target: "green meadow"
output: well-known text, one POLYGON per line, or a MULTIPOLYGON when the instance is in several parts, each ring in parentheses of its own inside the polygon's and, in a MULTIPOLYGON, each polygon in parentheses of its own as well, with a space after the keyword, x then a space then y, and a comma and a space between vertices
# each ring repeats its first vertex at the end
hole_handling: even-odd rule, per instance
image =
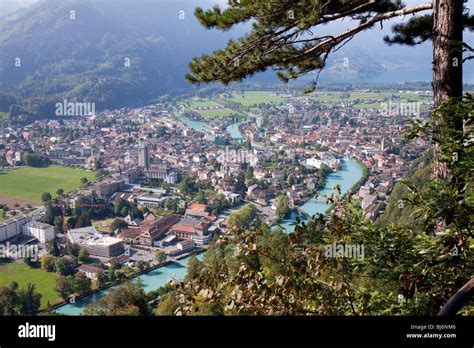
POLYGON ((232 114, 238 114, 238 112, 232 110, 227 108, 222 108, 224 109, 212 110, 194 110, 201 115, 206 118, 222 117, 226 117, 231 115, 232 114))
POLYGON ((202 107, 221 107, 223 106, 214 101, 210 100, 200 100, 198 101, 191 101, 189 104, 189 109, 194 109, 202 107))
POLYGON ((13 281, 17 282, 20 288, 24 287, 27 283, 31 283, 35 285, 38 292, 42 294, 41 303, 41 308, 46 308, 48 301, 52 305, 61 301, 58 295, 54 290, 56 284, 57 274, 53 272, 48 272, 44 271, 39 268, 33 268, 23 263, 15 262, 10 263, 0 263, 0 286, 7 286, 13 281))
MULTIPOLYGON (((376 110, 381 108, 383 103, 387 103, 392 102, 392 104, 409 103, 422 103, 431 101, 432 97, 428 95, 417 94, 413 93, 401 93, 394 91, 368 92, 366 91, 350 91, 343 97, 343 92, 331 92, 324 91, 311 94, 310 97, 315 100, 330 107, 336 104, 339 104, 344 102, 349 103, 353 103, 353 108, 362 110, 367 109, 371 109, 376 110)), ((428 111, 427 105, 420 105, 420 112, 424 112, 428 111)))
POLYGON ((0 173, 0 200, 10 200, 18 199, 22 201, 29 201, 37 203, 41 203, 41 194, 44 192, 50 192, 54 197, 58 188, 62 188, 65 192, 69 192, 81 186, 80 178, 85 177, 92 182, 95 178, 94 172, 68 168, 54 165, 46 167, 20 167, 5 171, 0 173))
POLYGON ((287 102, 289 98, 282 97, 277 95, 273 92, 267 91, 244 91, 243 94, 235 92, 228 95, 221 95, 221 97, 230 101, 241 103, 244 106, 254 106, 262 103, 271 104, 282 104, 287 102))

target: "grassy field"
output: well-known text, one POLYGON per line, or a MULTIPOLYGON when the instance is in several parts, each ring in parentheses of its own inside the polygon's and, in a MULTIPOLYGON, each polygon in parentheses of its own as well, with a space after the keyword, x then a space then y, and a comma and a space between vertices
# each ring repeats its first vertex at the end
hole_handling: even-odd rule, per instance
POLYGON ((110 218, 112 219, 99 220, 95 220, 91 221, 93 226, 100 232, 103 233, 109 234, 110 232, 110 226, 115 219, 116 218, 110 218))
POLYGON ((3 221, 4 217, 3 219, 3 209, 0 209, 0 222, 3 221))
POLYGON ((212 106, 214 107, 219 106, 223 106, 212 100, 201 100, 199 101, 193 101, 189 104, 189 108, 192 109, 194 109, 202 107, 208 107, 212 106))
POLYGON ((252 106, 257 105, 262 103, 273 104, 282 104, 287 102, 289 98, 286 98, 275 95, 275 93, 267 91, 245 91, 243 96, 241 93, 233 93, 228 97, 222 96, 223 98, 234 102, 238 102, 245 106, 252 106))
POLYGON ((43 295, 41 301, 41 307, 45 309, 49 300, 51 305, 61 301, 58 295, 54 290, 57 277, 57 273, 43 271, 39 268, 32 268, 23 263, 16 263, 8 263, 0 264, 0 286, 8 286, 13 281, 17 282, 20 288, 29 283, 35 284, 37 291, 43 295))
POLYGON ((0 122, 9 118, 9 114, 5 112, 0 112, 0 122))
POLYGON ((81 186, 80 178, 85 177, 90 181, 94 181, 95 177, 93 172, 56 166, 52 166, 39 168, 28 167, 24 166, 0 173, 0 202, 5 202, 11 207, 17 199, 19 204, 25 204, 25 202, 37 203, 41 203, 41 194, 49 191, 54 197, 58 188, 62 188, 65 192, 69 192, 81 186))
POLYGON ((226 117, 231 115, 232 114, 238 114, 238 112, 232 110, 227 108, 222 108, 224 109, 212 110, 194 110, 201 115, 206 118, 222 117, 226 117))
POLYGON ((370 92, 364 91, 354 91, 348 92, 349 97, 341 98, 343 92, 317 92, 311 95, 313 99, 328 106, 332 106, 344 102, 354 103, 354 109, 370 109, 377 110, 382 108, 382 103, 389 103, 391 100, 393 106, 408 103, 423 103, 423 105, 420 105, 420 112, 425 112, 429 110, 428 106, 424 104, 424 102, 429 102, 432 100, 432 96, 412 93, 399 93, 395 91, 370 92))
POLYGON ((325 92, 317 92, 311 95, 312 98, 320 102, 329 103, 352 102, 357 100, 363 102, 378 102, 392 99, 392 103, 399 100, 414 102, 419 101, 429 101, 433 98, 430 96, 422 95, 411 93, 400 93, 392 91, 374 92, 358 91, 354 91, 348 92, 349 96, 348 98, 341 98, 342 92, 325 92))
POLYGON ((193 111, 200 114, 204 118, 227 117, 236 112, 223 106, 215 101, 204 99, 196 101, 193 101, 185 103, 187 112, 193 111), (207 107, 219 107, 219 109, 213 110, 199 110, 199 108, 204 108, 207 107))

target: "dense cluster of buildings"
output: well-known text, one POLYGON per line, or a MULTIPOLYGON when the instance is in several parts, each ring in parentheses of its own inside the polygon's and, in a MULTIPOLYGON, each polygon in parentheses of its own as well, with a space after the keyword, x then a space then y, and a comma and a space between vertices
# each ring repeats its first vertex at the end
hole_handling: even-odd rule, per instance
MULTIPOLYGON (((48 157, 53 163, 92 169, 105 169, 109 174, 107 178, 89 186, 88 191, 109 202, 113 202, 120 198, 151 210, 166 210, 170 200, 183 209, 185 213, 160 216, 150 213, 141 221, 129 219, 127 228, 123 229, 114 237, 101 235, 93 227, 69 231, 68 239, 98 256, 114 257, 123 253, 125 243, 135 243, 151 248, 166 245, 168 240, 173 239, 173 248, 166 251, 170 256, 198 245, 206 245, 214 233, 225 226, 221 217, 210 213, 206 206, 213 206, 223 198, 233 207, 245 200, 275 210, 275 198, 282 194, 289 197, 291 203, 300 204, 316 189, 321 179, 318 169, 324 166, 337 171, 342 157, 348 156, 359 159, 368 169, 369 176, 357 193, 367 217, 373 220, 383 211, 388 197, 395 184, 406 170, 408 161, 422 153, 427 146, 421 141, 415 144, 402 143, 406 119, 412 115, 387 114, 381 110, 353 108, 351 103, 343 102, 328 109, 309 97, 291 98, 289 103, 276 106, 262 106, 257 114, 249 113, 255 122, 241 123, 239 130, 243 138, 250 142, 250 146, 244 146, 226 131, 230 121, 217 119, 206 124, 202 133, 170 112, 164 105, 158 104, 135 109, 123 109, 103 112, 86 117, 55 120, 39 120, 27 126, 13 126, 0 130, 0 154, 10 166, 20 165, 26 152, 36 153, 48 157), (206 186, 205 204, 198 204, 181 192, 178 184, 186 178, 206 186)), ((0 222, 0 242, 21 233, 32 236, 43 242, 51 240, 51 228, 34 222, 37 218, 25 216, 0 222)))
POLYGON ((19 236, 21 234, 23 234, 36 237, 37 239, 46 240, 50 240, 50 225, 44 224, 39 223, 38 221, 44 214, 44 209, 38 209, 33 212, 27 215, 23 215, 11 218, 4 221, 0 223, 0 242, 19 236))

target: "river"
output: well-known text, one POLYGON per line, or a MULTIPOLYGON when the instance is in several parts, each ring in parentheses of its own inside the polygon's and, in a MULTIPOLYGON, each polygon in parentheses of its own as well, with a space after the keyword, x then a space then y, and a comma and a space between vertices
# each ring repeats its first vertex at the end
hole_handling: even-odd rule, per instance
MULTIPOLYGON (((139 279, 141 280, 143 289, 147 292, 158 289, 163 286, 173 277, 181 281, 185 276, 187 271, 187 267, 183 267, 175 263, 171 263, 169 264, 143 274, 133 280, 134 283, 139 279)), ((83 298, 77 301, 73 304, 68 304, 57 308, 54 312, 59 314, 68 315, 80 315, 88 305, 95 303, 100 298, 107 294, 111 288, 109 288, 95 293, 89 296, 83 298)), ((180 262, 188 263, 190 256, 180 260, 180 262)), ((200 259, 205 255, 199 253, 198 258, 200 259)), ((112 287, 113 288, 119 285, 112 287)))
MULTIPOLYGON (((318 199, 314 197, 309 200, 301 206, 302 210, 310 215, 313 215, 319 213, 325 213, 332 205, 325 202, 324 195, 329 196, 332 194, 334 188, 338 183, 341 187, 341 194, 345 193, 359 181, 363 174, 363 169, 359 163, 355 159, 349 158, 345 158, 341 160, 341 167, 339 171, 328 174, 323 187, 319 192, 318 199)), ((298 217, 303 221, 307 220, 298 213, 293 211, 276 226, 281 226, 285 232, 289 233, 293 231, 296 218, 298 217)))
MULTIPOLYGON (((312 198, 300 207, 311 216, 317 213, 324 213, 330 208, 330 204, 325 203, 323 195, 331 195, 333 189, 338 183, 341 187, 341 193, 344 194, 359 181, 362 176, 363 172, 361 165, 355 160, 350 158, 345 158, 341 160, 341 169, 337 172, 328 174, 323 187, 319 192, 319 199, 312 198)), ((146 292, 155 290, 166 284, 173 276, 178 280, 183 279, 186 274, 187 268, 174 263, 167 265, 143 274, 134 280, 140 279, 146 292)), ((74 304, 68 304, 57 308, 54 312, 59 314, 70 315, 80 315, 86 307, 108 293, 110 289, 106 289, 83 298, 79 300, 74 304)), ((303 222, 304 218, 294 211, 277 225, 282 227, 286 233, 291 233, 294 229, 293 225, 298 215, 303 222)), ((197 131, 204 132, 205 127, 205 123, 199 121, 195 121, 179 116, 180 120, 197 131)), ((231 135, 233 139, 239 140, 243 138, 239 130, 240 122, 227 127, 227 130, 231 135)), ((186 264, 190 257, 180 260, 186 264)), ((197 257, 201 258, 204 254, 201 254, 197 257)))
MULTIPOLYGON (((197 131, 202 133, 206 132, 207 123, 200 121, 192 120, 177 113, 175 113, 175 117, 181 121, 187 126, 197 131)), ((241 141, 244 140, 244 137, 240 131, 239 128, 241 124, 248 122, 249 121, 240 121, 242 122, 233 123, 226 127, 226 130, 230 135, 233 140, 241 141)), ((260 126, 261 122, 261 116, 257 115, 258 114, 249 113, 250 116, 255 117, 257 126, 260 126)))

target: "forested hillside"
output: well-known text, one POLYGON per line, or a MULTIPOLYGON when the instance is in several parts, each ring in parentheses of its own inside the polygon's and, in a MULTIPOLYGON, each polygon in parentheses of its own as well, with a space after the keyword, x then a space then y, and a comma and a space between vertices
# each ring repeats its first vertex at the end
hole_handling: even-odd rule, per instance
POLYGON ((415 207, 405 204, 404 200, 405 196, 409 193, 409 189, 407 183, 419 188, 423 187, 425 183, 429 181, 432 171, 432 158, 431 154, 426 154, 422 157, 417 159, 412 162, 409 170, 402 179, 395 186, 388 200, 385 212, 380 216, 376 223, 380 227, 386 227, 392 223, 407 226, 412 226, 417 223, 416 219, 412 215, 415 210, 415 207))

